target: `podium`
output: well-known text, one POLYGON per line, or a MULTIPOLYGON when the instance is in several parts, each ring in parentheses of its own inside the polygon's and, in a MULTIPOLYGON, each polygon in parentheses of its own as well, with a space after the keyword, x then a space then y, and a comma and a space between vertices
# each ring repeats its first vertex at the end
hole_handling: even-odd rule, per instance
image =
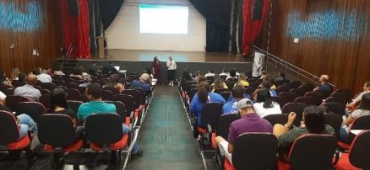
POLYGON ((105 37, 101 36, 97 37, 96 38, 98 42, 97 41, 98 47, 98 59, 105 59, 105 54, 104 43, 105 37))

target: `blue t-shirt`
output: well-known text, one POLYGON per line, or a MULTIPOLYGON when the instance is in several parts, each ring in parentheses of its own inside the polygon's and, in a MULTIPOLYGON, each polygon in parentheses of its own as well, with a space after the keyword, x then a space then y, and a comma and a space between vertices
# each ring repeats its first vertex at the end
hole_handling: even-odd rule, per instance
POLYGON ((239 100, 237 100, 231 99, 233 100, 226 103, 223 105, 223 109, 222 113, 223 115, 226 114, 237 114, 238 112, 238 108, 236 106, 239 100))
POLYGON ((332 86, 328 83, 324 83, 324 84, 317 86, 319 87, 318 90, 326 91, 330 91, 331 93, 332 89, 332 86))
MULTIPOLYGON (((190 113, 195 115, 197 118, 198 125, 202 126, 201 121, 201 113, 204 103, 200 101, 197 94, 195 94, 191 102, 190 107, 190 113)), ((208 94, 208 98, 210 103, 222 103, 222 104, 226 103, 225 99, 219 94, 218 93, 210 92, 208 94)))
POLYGON ((144 82, 137 80, 133 80, 131 84, 131 88, 135 88, 138 87, 143 89, 146 93, 150 92, 150 85, 144 82))
POLYGON ((103 101, 92 101, 85 103, 81 104, 79 108, 78 107, 77 119, 79 120, 83 120, 83 122, 85 122, 87 117, 95 113, 109 113, 116 114, 116 108, 114 104, 106 103, 103 101))

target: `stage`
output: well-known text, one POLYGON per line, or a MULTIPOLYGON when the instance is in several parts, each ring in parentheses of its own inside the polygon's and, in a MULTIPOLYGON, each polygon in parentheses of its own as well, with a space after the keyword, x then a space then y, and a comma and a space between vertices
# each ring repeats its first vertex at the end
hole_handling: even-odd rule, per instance
POLYGON ((120 66, 120 70, 127 70, 127 73, 141 73, 145 68, 150 68, 154 57, 157 56, 161 63, 163 76, 166 76, 166 62, 171 55, 177 64, 177 75, 180 75, 185 68, 189 68, 191 72, 200 71, 203 75, 211 68, 216 74, 221 72, 222 68, 225 68, 229 70, 235 68, 240 72, 250 73, 252 70, 252 63, 246 61, 238 55, 229 53, 208 53, 204 52, 164 51, 156 51, 134 50, 124 50, 110 49, 107 53, 105 58, 93 59, 76 59, 77 65, 82 67, 88 68, 92 61, 96 62, 98 66, 102 66, 108 64, 108 62, 112 62, 114 66, 120 66))

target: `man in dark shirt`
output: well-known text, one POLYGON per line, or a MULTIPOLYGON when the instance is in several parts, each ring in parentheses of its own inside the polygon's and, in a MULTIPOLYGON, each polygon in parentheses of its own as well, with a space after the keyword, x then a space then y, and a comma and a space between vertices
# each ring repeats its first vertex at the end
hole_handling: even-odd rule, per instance
POLYGON ((225 153, 226 158, 232 163, 232 159, 233 145, 236 139, 240 134, 248 132, 263 132, 272 133, 273 128, 272 126, 267 120, 263 119, 258 115, 254 112, 253 103, 252 101, 246 98, 242 98, 244 99, 239 100, 236 106, 237 106, 241 118, 235 121, 230 124, 229 131, 228 140, 226 141, 223 137, 219 136, 216 137, 216 143, 219 147, 221 151, 225 153))
POLYGON ((109 64, 104 66, 102 69, 102 73, 105 74, 111 75, 112 74, 117 74, 118 72, 118 70, 113 66, 112 62, 109 62, 109 64))

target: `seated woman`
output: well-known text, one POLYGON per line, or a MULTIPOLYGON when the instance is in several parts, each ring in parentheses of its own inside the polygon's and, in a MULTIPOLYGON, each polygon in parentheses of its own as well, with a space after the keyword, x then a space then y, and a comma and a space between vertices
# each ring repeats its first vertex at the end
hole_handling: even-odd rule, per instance
POLYGON ((226 84, 222 78, 218 77, 211 86, 212 88, 212 92, 217 92, 217 90, 221 90, 225 89, 227 90, 228 88, 226 84))
POLYGON ((346 104, 346 108, 347 108, 351 111, 355 109, 356 105, 358 105, 359 104, 361 100, 363 95, 367 93, 370 93, 370 81, 366 81, 368 82, 365 82, 363 88, 363 92, 361 92, 357 95, 355 97, 352 101, 352 102, 347 105, 346 104))
POLYGON ((79 67, 75 67, 72 72, 72 74, 70 74, 71 79, 72 78, 76 78, 80 80, 83 80, 82 71, 79 67))
MULTIPOLYGON (((21 114, 16 117, 17 119, 17 124, 19 128, 19 138, 17 139, 20 139, 26 135, 27 135, 29 131, 32 133, 37 133, 37 131, 38 131, 36 122, 28 115, 23 113, 24 114, 21 114)), ((5 100, 7 96, 2 92, 0 90, 0 110, 2 110, 7 111, 12 113, 13 111, 8 108, 5 104, 5 100)))
POLYGON ((288 122, 284 125, 276 124, 273 129, 273 134, 277 137, 278 141, 279 149, 279 156, 282 161, 287 161, 287 155, 289 152, 292 145, 297 138, 302 135, 311 133, 316 134, 329 134, 334 135, 335 133, 334 129, 330 125, 325 125, 324 120, 324 109, 318 106, 309 106, 304 109, 302 120, 300 127, 295 127, 291 128, 296 117, 296 113, 292 112, 288 115, 288 122))
POLYGON ((269 90, 267 89, 261 89, 257 91, 255 98, 255 102, 253 105, 254 108, 256 113, 257 114, 262 118, 268 115, 273 114, 281 114, 282 112, 279 104, 278 103, 271 100, 271 96, 269 90))
POLYGON ((120 83, 119 76, 116 74, 112 74, 109 78, 107 82, 103 87, 103 88, 105 87, 109 87, 118 89, 121 94, 125 89, 125 84, 121 82, 120 83))
POLYGON ((349 128, 352 124, 355 119, 365 115, 370 115, 370 93, 367 93, 363 94, 359 105, 344 121, 342 127, 340 131, 340 140, 346 143, 350 143, 350 141, 348 139, 348 134, 349 128))
POLYGON ((54 88, 50 96, 50 107, 49 112, 52 113, 64 114, 70 116, 72 120, 74 125, 76 128, 76 132, 77 136, 81 136, 84 129, 83 126, 77 126, 77 122, 76 117, 77 115, 73 110, 69 109, 68 108, 67 100, 66 99, 67 95, 63 88, 54 88))
POLYGON ((238 82, 234 84, 236 85, 237 84, 244 86, 242 87, 246 87, 249 86, 249 82, 247 80, 247 75, 246 77, 245 73, 240 73, 239 77, 238 78, 238 82))
POLYGON ((226 102, 224 98, 219 94, 213 92, 209 92, 209 86, 208 82, 204 81, 202 81, 199 85, 198 91, 194 96, 191 102, 190 107, 190 112, 196 119, 193 129, 194 131, 194 137, 197 138, 198 138, 198 132, 197 127, 199 126, 203 127, 201 119, 201 112, 204 105, 204 104, 212 102, 213 103, 220 103, 225 104, 226 102))

